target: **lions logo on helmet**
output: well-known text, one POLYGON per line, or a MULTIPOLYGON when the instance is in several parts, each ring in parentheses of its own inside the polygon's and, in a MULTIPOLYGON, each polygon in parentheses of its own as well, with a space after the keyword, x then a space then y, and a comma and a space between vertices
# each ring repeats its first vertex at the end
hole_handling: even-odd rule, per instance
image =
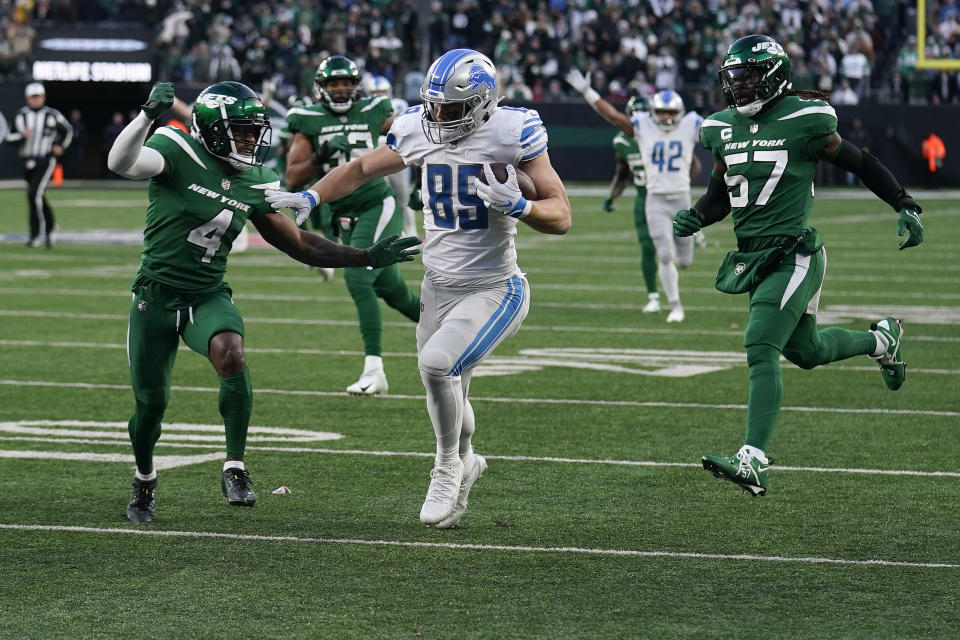
POLYGON ((724 57, 719 74, 723 95, 728 106, 735 109, 742 115, 749 117, 756 115, 769 103, 791 88, 791 68, 789 58, 781 45, 767 35, 750 35, 739 39, 731 45, 724 57))
POLYGON ((262 164, 271 146, 271 127, 265 106, 255 92, 239 82, 228 81, 214 84, 204 90, 194 104, 191 119, 191 135, 202 144, 207 151, 239 170, 262 164))
POLYGON ((685 112, 685 107, 682 98, 675 91, 669 90, 663 90, 655 93, 650 102, 650 114, 655 124, 664 131, 672 131, 679 125, 685 112))
POLYGON ((496 69, 488 57, 477 51, 469 49, 457 49, 446 53, 431 65, 420 91, 420 96, 424 103, 422 126, 427 139, 436 144, 454 142, 472 133, 488 120, 497 108, 498 101, 496 69))
POLYGON ((313 93, 315 100, 321 103, 331 111, 340 114, 345 113, 351 109, 356 101, 360 99, 362 92, 360 70, 354 62, 343 56, 336 55, 326 58, 319 65, 315 74, 313 93), (352 81, 352 88, 334 90, 332 93, 327 87, 330 82, 344 78, 352 81))

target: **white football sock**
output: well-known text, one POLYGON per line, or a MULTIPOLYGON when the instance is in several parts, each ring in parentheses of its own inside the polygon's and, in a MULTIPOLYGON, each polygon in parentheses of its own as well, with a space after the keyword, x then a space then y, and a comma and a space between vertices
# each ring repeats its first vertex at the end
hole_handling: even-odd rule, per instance
POLYGON ((747 445, 743 445, 741 450, 747 452, 751 457, 755 458, 764 464, 768 464, 768 460, 763 450, 752 446, 747 445))
POLYGON ((876 347, 872 356, 876 358, 881 356, 885 353, 889 346, 889 343, 886 337, 879 331, 870 331, 873 333, 876 340, 876 347))
POLYGON ((460 377, 436 375, 421 371, 421 377, 426 391, 428 412, 434 429, 437 442, 436 465, 448 465, 459 461, 459 443, 464 412, 464 401, 460 377))
POLYGON ((375 370, 383 370, 383 364, 382 357, 377 356, 365 355, 364 367, 363 371, 364 373, 375 370))
POLYGON ((157 473, 155 468, 148 474, 144 475, 138 470, 135 471, 135 479, 142 481, 149 481, 157 479, 157 473))
POLYGON ((659 275, 663 290, 668 302, 672 305, 679 302, 679 289, 678 282, 679 278, 676 264, 672 262, 661 262, 659 265, 659 275))
POLYGON ((223 472, 229 469, 237 469, 244 470, 245 468, 243 461, 233 460, 228 460, 224 462, 223 468, 223 472))

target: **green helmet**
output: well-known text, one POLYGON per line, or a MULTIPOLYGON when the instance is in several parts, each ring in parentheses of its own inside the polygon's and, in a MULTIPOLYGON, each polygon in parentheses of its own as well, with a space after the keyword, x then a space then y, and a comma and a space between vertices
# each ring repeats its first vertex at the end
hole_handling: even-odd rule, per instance
POLYGON ((197 98, 193 108, 191 122, 191 135, 196 139, 213 155, 226 162, 235 169, 243 169, 262 164, 271 144, 271 127, 265 106, 257 95, 248 87, 238 82, 229 81, 217 83, 206 88, 197 98))
POLYGON ((361 76, 358 66, 354 62, 343 56, 336 55, 327 58, 320 63, 315 74, 313 92, 314 98, 335 113, 344 113, 350 110, 355 102, 362 96, 361 76), (326 85, 329 81, 342 78, 348 78, 353 80, 354 87, 344 99, 344 94, 338 92, 337 97, 342 99, 335 99, 326 89, 326 85))
POLYGON ((736 40, 730 47, 724 57, 719 73, 722 91, 728 107, 735 108, 740 114, 750 117, 759 113, 766 104, 784 94, 791 86, 791 70, 789 58, 782 46, 769 36, 761 35, 749 35, 736 40))
POLYGON ((649 108, 649 102, 644 96, 632 96, 625 105, 625 113, 632 116, 634 114, 646 112, 649 108))

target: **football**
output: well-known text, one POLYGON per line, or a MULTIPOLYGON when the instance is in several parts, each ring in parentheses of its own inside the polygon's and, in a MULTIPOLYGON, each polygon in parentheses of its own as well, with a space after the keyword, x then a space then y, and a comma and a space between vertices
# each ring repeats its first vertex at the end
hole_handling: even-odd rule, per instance
MULTIPOLYGON (((530 177, 520 169, 515 167, 518 185, 524 198, 531 200, 537 200, 539 197, 536 186, 530 177)), ((507 163, 490 163, 490 167, 493 171, 494 175, 498 181, 502 183, 507 180, 507 163)), ((485 176, 485 172, 481 171, 478 177, 480 181, 486 184, 488 183, 485 176)))

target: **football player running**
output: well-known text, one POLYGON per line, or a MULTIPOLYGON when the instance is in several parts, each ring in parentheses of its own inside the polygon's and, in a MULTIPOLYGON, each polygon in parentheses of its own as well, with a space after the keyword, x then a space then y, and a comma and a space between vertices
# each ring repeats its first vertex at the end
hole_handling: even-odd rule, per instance
POLYGON ((693 262, 694 239, 686 237, 680 238, 673 235, 672 220, 677 209, 689 206, 691 178, 699 173, 700 164, 693 152, 698 140, 701 117, 695 112, 686 113, 682 98, 675 91, 663 90, 651 96, 649 113, 635 113, 631 116, 622 113, 598 94, 579 70, 573 67, 566 75, 567 82, 579 92, 595 111, 622 131, 626 137, 636 139, 641 153, 646 175, 646 194, 645 211, 649 233, 656 248, 659 275, 664 294, 671 309, 666 319, 668 323, 683 322, 685 315, 679 293, 679 276, 677 267, 687 267, 693 262))
MULTIPOLYGON (((648 301, 642 309, 642 313, 655 313, 661 311, 660 297, 657 288, 657 261, 656 250, 649 232, 645 214, 646 181, 642 155, 635 139, 618 132, 612 140, 614 151, 616 168, 609 195, 604 201, 602 207, 605 212, 609 213, 614 211, 613 201, 622 194, 628 180, 632 180, 637 192, 634 202, 634 222, 641 251, 641 273, 648 292, 648 301)), ((649 106, 646 98, 634 96, 629 99, 624 111, 630 117, 647 111, 649 106)))
MULTIPOLYGON (((313 90, 316 103, 310 107, 290 109, 287 118, 288 128, 293 135, 288 154, 286 178, 290 188, 299 188, 336 167, 373 150, 380 136, 389 130, 395 115, 390 101, 386 96, 362 97, 361 77, 357 64, 342 56, 332 56, 322 61, 316 71, 313 90)), ((382 360, 383 319, 378 297, 415 323, 420 315, 420 298, 407 288, 398 267, 392 266, 374 272, 362 267, 345 269, 344 280, 357 309, 360 331, 364 345, 365 357, 360 378, 345 389, 352 395, 371 396, 387 392, 389 388, 382 360)), ((367 246, 385 236, 403 231, 402 208, 385 180, 376 178, 346 197, 330 204, 334 224, 344 244, 355 247, 367 246)))
POLYGON ((436 435, 436 455, 428 491, 420 513, 421 522, 441 528, 453 527, 466 511, 469 490, 486 469, 486 460, 474 451, 471 441, 476 421, 467 395, 473 370, 499 344, 516 333, 529 308, 529 284, 517 265, 515 238, 518 220, 542 233, 565 234, 571 225, 571 208, 563 185, 548 158, 546 130, 535 110, 498 106, 497 75, 491 60, 475 50, 459 49, 446 52, 431 65, 421 89, 422 103, 397 116, 387 136, 387 144, 336 169, 303 193, 267 192, 273 206, 294 208, 299 216, 307 215, 317 203, 342 199, 367 181, 415 166, 422 168, 422 191, 424 195, 425 275, 421 290, 423 308, 417 330, 418 364, 427 397, 427 409, 436 435), (526 200, 518 187, 515 166, 523 170, 536 184, 539 200, 526 200), (488 165, 494 162, 508 163, 506 183, 498 182, 488 165), (477 180, 482 170, 489 186, 477 180))
POLYGON ((251 380, 244 356, 244 327, 241 314, 233 302, 231 288, 223 279, 229 252, 248 218, 267 242, 307 265, 330 267, 347 266, 380 268, 414 258, 416 238, 387 237, 366 250, 340 245, 297 228, 287 216, 272 209, 264 200, 264 190, 280 186, 276 174, 261 165, 270 145, 271 129, 264 105, 251 89, 237 82, 219 82, 202 91, 192 109, 190 134, 172 126, 161 127, 147 140, 153 122, 175 101, 172 83, 155 84, 139 114, 119 135, 108 154, 109 169, 132 180, 149 179, 148 202, 140 267, 133 284, 127 339, 128 364, 136 403, 128 428, 137 465, 126 515, 133 522, 150 522, 154 519, 157 477, 152 454, 161 431, 161 421, 169 400, 172 369, 180 338, 193 350, 209 359, 219 378, 219 407, 226 431, 226 458, 221 479, 222 490, 230 505, 252 507, 257 499, 243 461, 253 399, 251 380))
POLYGON ((905 365, 901 356, 902 324, 889 316, 862 332, 838 328, 816 329, 816 315, 826 264, 825 250, 816 230, 806 224, 813 202, 813 180, 817 162, 822 159, 858 176, 865 185, 899 214, 899 235, 908 234, 899 249, 920 245, 924 236, 920 208, 891 173, 876 158, 837 135, 837 115, 821 92, 791 91, 790 60, 779 43, 765 35, 749 35, 734 42, 725 55, 718 75, 728 108, 705 119, 701 131, 702 145, 713 153, 714 165, 707 192, 692 208, 679 211, 674 218, 675 234, 684 237, 731 214, 739 251, 729 253, 718 273, 717 288, 728 293, 749 292, 749 317, 744 337, 749 371, 746 442, 735 456, 703 456, 703 467, 756 496, 767 492, 770 463, 766 451, 781 409, 783 387, 779 356, 805 369, 864 354, 878 361, 884 383, 894 391, 905 381, 905 365))
MULTIPOLYGON (((406 236, 418 235, 415 211, 410 205, 411 197, 411 176, 413 169, 386 176, 386 180, 397 197, 398 203, 401 207, 404 221, 403 231, 406 236)), ((382 75, 370 75, 365 78, 365 91, 370 96, 384 96, 389 98, 395 115, 402 113, 409 107, 409 103, 402 98, 394 97, 391 82, 382 75)), ((380 145, 385 144, 385 136, 378 141, 380 145)))

